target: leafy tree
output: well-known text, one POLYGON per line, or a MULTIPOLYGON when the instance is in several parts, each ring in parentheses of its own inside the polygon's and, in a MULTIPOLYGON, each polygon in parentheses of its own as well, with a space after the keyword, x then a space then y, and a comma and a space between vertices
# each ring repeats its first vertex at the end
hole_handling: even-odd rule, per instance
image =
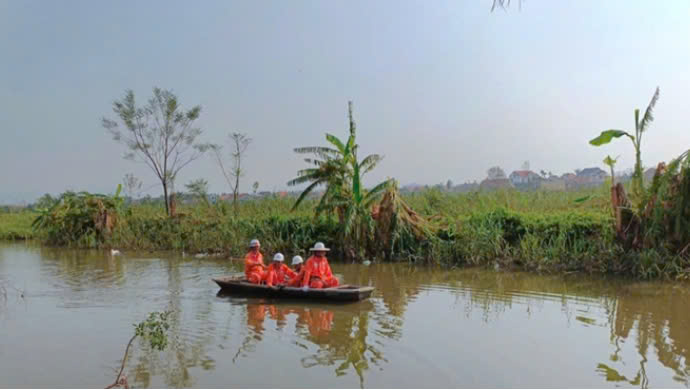
POLYGON ((124 177, 123 182, 124 190, 128 197, 132 198, 139 197, 141 188, 142 188, 143 182, 132 174, 127 172, 124 177))
POLYGON ((504 171, 501 167, 497 166, 493 166, 495 167, 491 167, 487 172, 487 175, 489 180, 501 179, 505 179, 506 175, 504 171))
POLYGON ((208 184, 207 180, 202 178, 195 180, 188 183, 185 186, 188 192, 203 202, 208 205, 209 204, 208 197, 208 184))
POLYGON ((141 161, 154 171, 163 188, 166 212, 170 216, 169 193, 173 192, 175 178, 180 170, 203 155, 213 145, 197 142, 203 131, 193 125, 200 115, 201 107, 197 105, 186 111, 180 106, 177 95, 168 90, 153 88, 153 95, 143 107, 137 106, 133 90, 127 90, 123 99, 113 102, 113 110, 120 122, 106 118, 102 118, 102 124, 112 136, 114 140, 125 145, 128 151, 125 155, 126 159, 141 161))
POLYGON ((54 198, 53 196, 47 193, 46 193, 37 200, 33 207, 36 209, 49 209, 52 207, 57 203, 59 199, 54 198))
POLYGON ((239 180, 245 173, 242 164, 242 160, 246 150, 253 140, 243 133, 233 133, 229 135, 231 147, 231 165, 230 169, 226 169, 222 153, 222 147, 217 145, 212 146, 213 154, 216 162, 219 166, 226 181, 232 190, 233 196, 233 205, 236 214, 237 212, 237 203, 239 192, 239 180))

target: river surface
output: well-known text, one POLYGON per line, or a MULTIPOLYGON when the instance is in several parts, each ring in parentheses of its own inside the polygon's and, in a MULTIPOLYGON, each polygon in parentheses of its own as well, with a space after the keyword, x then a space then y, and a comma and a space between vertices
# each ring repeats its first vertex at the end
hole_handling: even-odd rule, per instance
POLYGON ((572 275, 550 276, 479 269, 446 270, 397 264, 370 265, 331 264, 344 283, 376 286, 373 297, 363 302, 341 305, 217 296, 218 288, 209 278, 242 271, 241 263, 227 259, 197 258, 171 254, 127 253, 113 258, 107 252, 44 248, 22 244, 0 244, 0 299, 0 387, 103 387, 113 382, 135 323, 144 319, 149 312, 171 310, 170 346, 161 353, 136 340, 125 370, 131 387, 364 387, 688 387, 690 348, 690 287, 683 283, 648 283, 572 275))

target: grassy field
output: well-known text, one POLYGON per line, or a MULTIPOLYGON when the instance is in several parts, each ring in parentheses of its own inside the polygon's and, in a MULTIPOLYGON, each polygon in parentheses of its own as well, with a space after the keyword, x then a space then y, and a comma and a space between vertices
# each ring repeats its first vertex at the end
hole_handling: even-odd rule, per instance
MULTIPOLYGON (((435 235, 423 241, 410 236, 401 236, 396 239, 386 260, 438 264, 446 266, 478 265, 509 268, 515 267, 543 272, 573 272, 577 271, 622 274, 645 278, 661 277, 684 277, 690 273, 690 263, 686 258, 657 251, 624 252, 614 241, 608 191, 604 188, 579 192, 536 192, 446 193, 433 190, 403 196, 405 201, 415 210, 433 220, 441 227, 435 235)), ((100 239, 90 233, 68 236, 64 234, 65 228, 33 233, 30 224, 37 214, 29 212, 14 214, 0 214, 0 237, 5 239, 36 238, 47 245, 131 249, 184 251, 188 253, 215 252, 231 256, 243 256, 247 241, 255 237, 260 239, 267 254, 280 251, 289 255, 302 254, 316 241, 323 241, 333 248, 332 257, 336 258, 342 255, 337 237, 338 223, 334 217, 313 217, 314 201, 307 201, 292 213, 293 199, 268 198, 240 203, 236 217, 231 204, 205 205, 178 206, 178 217, 170 219, 166 216, 162 206, 142 205, 125 206, 118 224, 106 238, 100 239)), ((371 256, 384 259, 384 253, 371 256)))
POLYGON ((22 211, 20 212, 12 212, 8 213, 4 212, 0 212, 0 240, 21 240, 33 238, 34 233, 31 228, 31 224, 37 215, 36 213, 28 211, 22 211))

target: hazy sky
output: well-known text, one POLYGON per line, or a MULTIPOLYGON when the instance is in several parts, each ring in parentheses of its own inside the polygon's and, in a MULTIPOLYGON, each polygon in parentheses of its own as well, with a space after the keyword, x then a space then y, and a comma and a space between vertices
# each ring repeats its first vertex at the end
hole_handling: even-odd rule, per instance
MULTIPOLYGON (((148 188, 157 183, 146 166, 121 159, 125 148, 113 142, 99 121, 103 115, 112 117, 111 103, 131 87, 142 102, 150 96, 153 85, 174 90, 187 108, 200 103, 203 109, 199 123, 208 142, 224 143, 229 132, 242 131, 253 137, 242 191, 249 191, 252 182, 259 181, 261 190, 282 189, 304 164, 292 147, 324 143, 324 131, 347 136, 347 100, 354 100, 361 153, 384 153, 384 162, 365 180, 368 185, 392 175, 402 183, 432 184, 451 179, 456 183, 483 178, 488 167, 498 164, 509 172, 528 159, 533 170, 546 169, 558 174, 587 166, 600 166, 605 154, 621 155, 620 168, 633 166, 631 145, 623 140, 602 148, 591 147, 586 142, 605 128, 632 128, 634 107, 645 108, 657 84, 662 88, 655 121, 643 144, 643 161, 649 165, 671 158, 690 147, 690 121, 686 113, 690 105, 690 1, 525 0, 520 11, 515 0, 510 10, 490 13, 491 1, 90 1, 0 1, 0 201, 32 200, 44 192, 58 193, 67 189, 112 192, 127 171, 142 178, 148 188)), ((211 158, 203 158, 181 172, 176 187, 200 176, 209 180, 211 192, 229 191, 211 158)))

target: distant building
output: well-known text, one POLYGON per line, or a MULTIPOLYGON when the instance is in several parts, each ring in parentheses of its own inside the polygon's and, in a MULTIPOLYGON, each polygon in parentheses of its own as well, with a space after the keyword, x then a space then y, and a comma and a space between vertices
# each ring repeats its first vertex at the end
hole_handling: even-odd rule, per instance
POLYGON ((532 171, 528 170, 518 170, 512 172, 509 177, 511 184, 516 188, 522 190, 533 190, 539 188, 541 183, 542 179, 539 175, 532 171))
POLYGON ((573 190, 597 187, 603 185, 605 181, 609 176, 605 171, 597 167, 587 168, 577 172, 577 174, 566 179, 566 189, 573 190))

